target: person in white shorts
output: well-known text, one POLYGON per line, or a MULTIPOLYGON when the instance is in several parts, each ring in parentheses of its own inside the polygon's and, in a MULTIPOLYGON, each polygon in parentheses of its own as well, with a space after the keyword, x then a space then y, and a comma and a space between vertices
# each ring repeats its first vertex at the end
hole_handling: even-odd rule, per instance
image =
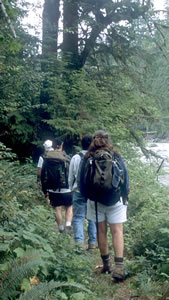
MULTIPOLYGON (((81 171, 81 180, 80 178, 81 192, 83 193, 84 188, 82 185, 84 173, 85 164, 87 161, 88 157, 92 156, 96 150, 107 149, 112 151, 117 155, 123 169, 124 177, 124 182, 121 188, 121 191, 115 195, 110 193, 110 197, 106 198, 106 205, 99 203, 101 199, 97 202, 98 226, 98 244, 101 256, 103 263, 103 267, 100 273, 111 273, 112 270, 109 253, 107 231, 107 224, 109 224, 112 237, 113 246, 114 250, 114 260, 115 264, 111 278, 119 281, 124 280, 123 259, 124 246, 123 229, 123 223, 127 221, 127 208, 129 189, 129 182, 128 173, 123 160, 117 150, 113 149, 110 142, 108 134, 104 130, 100 130, 96 132, 87 154, 84 160, 81 171)), ((96 222, 96 215, 95 202, 88 199, 87 206, 87 218, 91 220, 96 222)))
MULTIPOLYGON (((123 223, 127 221, 127 205, 124 205, 123 202, 122 197, 117 203, 111 206, 106 206, 100 203, 96 204, 98 205, 98 222, 102 222, 106 221, 109 224, 116 224, 123 223)), ((88 207, 87 214, 90 220, 96 221, 95 203, 94 202, 89 200, 87 203, 87 209, 88 207)))

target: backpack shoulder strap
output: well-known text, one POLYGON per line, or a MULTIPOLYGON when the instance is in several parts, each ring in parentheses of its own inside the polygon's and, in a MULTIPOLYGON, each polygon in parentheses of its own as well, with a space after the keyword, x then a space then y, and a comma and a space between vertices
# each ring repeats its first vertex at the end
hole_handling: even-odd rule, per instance
POLYGON ((112 151, 111 154, 112 152, 112 156, 113 160, 115 160, 120 161, 119 156, 118 154, 112 151))
POLYGON ((84 154, 82 152, 78 152, 80 153, 76 153, 79 155, 80 159, 78 167, 77 176, 75 180, 77 181, 77 186, 80 190, 80 174, 83 161, 84 157, 84 154))
POLYGON ((80 153, 76 153, 80 156, 81 159, 84 158, 84 154, 82 152, 78 152, 80 153))

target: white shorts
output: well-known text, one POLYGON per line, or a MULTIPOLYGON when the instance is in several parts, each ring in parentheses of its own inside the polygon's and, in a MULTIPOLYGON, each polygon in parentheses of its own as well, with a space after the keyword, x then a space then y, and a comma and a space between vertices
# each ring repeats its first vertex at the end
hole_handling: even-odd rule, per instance
MULTIPOLYGON (((119 201, 115 204, 111 206, 106 206, 100 203, 97 203, 98 211, 98 222, 108 221, 106 222, 109 224, 119 224, 123 223, 127 221, 127 205, 123 205, 122 199, 121 201, 119 201)), ((94 201, 88 200, 87 203, 87 219, 91 220, 95 222, 96 222, 95 203, 94 201)))

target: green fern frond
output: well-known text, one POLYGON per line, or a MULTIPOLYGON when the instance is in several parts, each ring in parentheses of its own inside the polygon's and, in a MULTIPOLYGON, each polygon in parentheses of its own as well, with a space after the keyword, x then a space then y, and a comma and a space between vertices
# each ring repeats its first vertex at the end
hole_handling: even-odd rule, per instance
MULTIPOLYGON (((2 285, 0 291, 0 297, 2 300, 9 299, 8 297, 10 297, 16 293, 16 291, 24 278, 28 278, 34 275, 35 275, 35 271, 36 269, 36 272, 40 265, 44 264, 44 262, 41 257, 41 256, 36 254, 33 256, 29 257, 25 257, 20 260, 15 261, 15 266, 6 272, 5 273, 5 278, 2 278, 2 285)), ((14 265, 14 262, 11 264, 14 265)))
POLYGON ((52 280, 53 281, 42 283, 41 283, 37 286, 32 287, 32 289, 26 292, 22 295, 20 296, 19 300, 30 300, 45 299, 46 295, 47 297, 53 289, 57 289, 63 287, 71 287, 80 289, 89 294, 92 294, 92 292, 84 287, 83 285, 75 283, 61 282, 56 282, 52 280))

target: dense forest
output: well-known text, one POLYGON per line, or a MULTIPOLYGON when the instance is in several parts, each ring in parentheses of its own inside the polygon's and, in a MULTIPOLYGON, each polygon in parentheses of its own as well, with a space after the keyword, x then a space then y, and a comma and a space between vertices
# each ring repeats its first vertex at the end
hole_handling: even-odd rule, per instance
POLYGON ((156 172, 159 165, 158 157, 152 162, 143 163, 138 148, 148 159, 153 153, 147 149, 145 138, 150 131, 156 139, 168 140, 169 136, 168 74, 169 46, 169 31, 168 18, 169 8, 166 4, 162 12, 156 11, 151 0, 44 0, 42 19, 42 40, 26 31, 23 26, 23 19, 26 15, 29 3, 24 0, 1 0, 0 5, 0 137, 0 193, 1 197, 0 208, 0 296, 1 300, 28 299, 94 300, 119 299, 169 299, 169 243, 168 214, 169 208, 168 199, 169 189, 158 182, 156 172), (129 220, 125 225, 125 264, 127 280, 121 285, 112 286, 108 279, 98 276, 95 266, 99 260, 98 252, 90 254, 79 252, 74 248, 72 238, 61 236, 54 228, 54 217, 52 209, 48 207, 41 192, 36 185, 36 168, 34 164, 42 150, 44 140, 59 137, 63 140, 65 149, 71 156, 78 150, 82 136, 87 133, 93 134, 96 129, 104 129, 109 132, 113 143, 124 157, 130 176, 129 220))
POLYGON ((63 7, 59 0, 55 1, 48 0, 44 1, 42 21, 43 27, 42 41, 23 30, 22 20, 26 13, 26 2, 4 0, 3 3, 8 17, 0 10, 1 33, 0 38, 0 104, 1 141, 14 150, 20 158, 31 156, 36 157, 42 143, 47 138, 60 137, 64 140, 66 149, 71 153, 84 133, 91 133, 98 128, 105 128, 110 132, 113 142, 128 141, 142 146, 142 138, 146 131, 155 131, 158 138, 168 138, 168 24, 167 7, 162 19, 159 18, 160 14, 154 10, 151 1, 72 1, 63 1, 63 7), (61 31, 58 23, 62 21, 63 27, 61 31))

